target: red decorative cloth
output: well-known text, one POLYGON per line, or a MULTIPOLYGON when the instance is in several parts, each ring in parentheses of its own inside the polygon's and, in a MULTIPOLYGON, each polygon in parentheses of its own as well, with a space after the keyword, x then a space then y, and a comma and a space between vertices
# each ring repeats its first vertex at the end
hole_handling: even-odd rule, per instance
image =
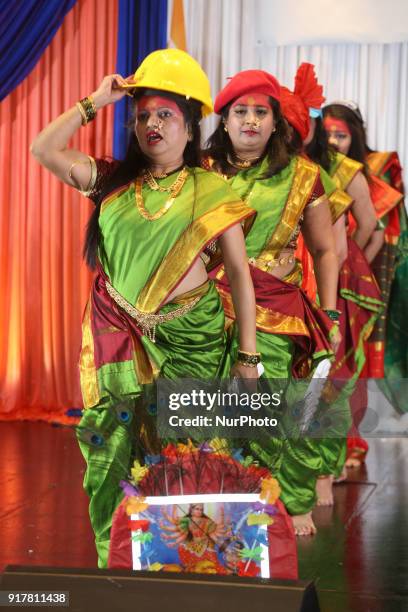
POLYGON ((238 73, 230 79, 226 86, 220 91, 215 100, 214 106, 214 110, 217 114, 221 114, 222 109, 228 104, 237 98, 245 94, 263 94, 271 97, 279 101, 280 99, 280 84, 274 76, 262 70, 246 70, 238 73))
POLYGON ((322 94, 323 88, 318 82, 314 70, 314 66, 309 63, 302 63, 299 67, 296 74, 294 91, 292 93, 287 87, 281 87, 281 106, 283 114, 287 120, 299 133, 303 141, 308 136, 310 126, 309 108, 319 109, 325 100, 325 98, 322 94))
POLYGON ((290 125, 297 130, 302 140, 305 140, 309 132, 310 126, 309 110, 301 98, 287 88, 282 86, 281 91, 281 107, 283 115, 290 125))

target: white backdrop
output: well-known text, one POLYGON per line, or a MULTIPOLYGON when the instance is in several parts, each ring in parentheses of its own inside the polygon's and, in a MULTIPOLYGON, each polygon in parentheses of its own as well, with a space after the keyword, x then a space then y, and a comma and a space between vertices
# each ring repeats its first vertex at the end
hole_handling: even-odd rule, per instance
MULTIPOLYGON (((408 184, 408 19, 401 21, 403 15, 408 15, 408 0, 342 0, 342 9, 337 9, 336 43, 324 45, 326 12, 325 5, 333 7, 333 0, 287 0, 285 6, 276 0, 184 0, 188 50, 200 63, 209 76, 214 96, 226 82, 226 78, 243 69, 260 68, 275 74, 281 83, 291 87, 297 67, 302 61, 309 61, 315 64, 319 81, 323 84, 327 101, 344 98, 352 99, 359 103, 367 125, 369 145, 378 150, 397 150, 405 169, 405 183, 408 184), (316 38, 316 44, 276 45, 274 37, 279 34, 280 40, 290 40, 294 31, 300 34, 299 22, 304 24, 305 39, 310 42, 311 31, 316 38), (369 5, 377 10, 366 11, 366 20, 362 20, 363 8, 369 5), (305 5, 310 5, 310 22, 306 22, 305 5), (392 17, 385 23, 384 10, 392 17), (316 9, 321 6, 321 17, 317 18, 316 9), (364 38, 364 42, 355 39, 356 35, 364 38), (402 40, 402 42, 384 42, 390 40, 402 40), (395 23, 395 31, 389 28, 395 23), (379 42, 368 42, 377 38, 379 42)), ((203 131, 206 137, 214 127, 215 119, 209 118, 203 131)))
POLYGON ((262 12, 262 18, 256 21, 259 38, 274 45, 356 43, 386 43, 408 41, 408 0, 284 0, 255 0, 254 4, 257 10, 262 12))
MULTIPOLYGON (((226 79, 241 70, 254 68, 257 62, 257 53, 256 42, 257 38, 256 25, 254 17, 254 0, 184 0, 187 45, 188 50, 201 65, 209 77, 213 98, 226 83, 226 79)), ((206 138, 216 126, 217 118, 213 116, 205 120, 203 133, 206 138)))

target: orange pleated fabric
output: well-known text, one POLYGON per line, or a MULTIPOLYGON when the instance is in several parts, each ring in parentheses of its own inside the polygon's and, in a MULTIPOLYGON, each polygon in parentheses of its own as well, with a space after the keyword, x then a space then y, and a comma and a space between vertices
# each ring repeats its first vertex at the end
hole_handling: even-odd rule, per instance
MULTIPOLYGON (((81 319, 91 283, 91 274, 82 262, 81 253, 85 226, 93 206, 74 190, 62 184, 36 162, 29 152, 30 143, 41 129, 79 99, 94 91, 104 75, 115 72, 116 59, 118 6, 117 0, 78 0, 33 71, 0 105, 0 419, 40 419, 66 422, 65 411, 72 407, 81 407, 77 362, 80 348, 81 319)), ((112 154, 113 106, 99 111, 96 121, 79 130, 72 141, 73 147, 96 156, 112 154)))

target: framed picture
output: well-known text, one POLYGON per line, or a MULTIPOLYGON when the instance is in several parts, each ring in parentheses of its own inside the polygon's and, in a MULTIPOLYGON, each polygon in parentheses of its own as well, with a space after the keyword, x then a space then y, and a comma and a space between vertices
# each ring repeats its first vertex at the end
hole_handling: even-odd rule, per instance
POLYGON ((145 497, 146 509, 131 515, 133 569, 138 570, 165 571, 239 575, 269 578, 268 515, 263 512, 259 494, 195 494, 158 497, 145 497))

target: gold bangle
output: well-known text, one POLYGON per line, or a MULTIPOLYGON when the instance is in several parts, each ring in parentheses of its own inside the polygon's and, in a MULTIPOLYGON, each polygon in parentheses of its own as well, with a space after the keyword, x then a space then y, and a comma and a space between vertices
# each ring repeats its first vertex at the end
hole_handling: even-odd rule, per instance
POLYGON ((75 166, 77 165, 89 163, 90 165, 91 175, 90 179, 86 188, 82 189, 82 186, 78 183, 78 187, 75 188, 84 196, 88 197, 92 192, 96 182, 97 174, 97 166, 95 161, 93 157, 87 155, 87 159, 80 159, 74 160, 69 169, 68 175, 70 179, 74 182, 76 182, 72 175, 72 172, 75 166))
POLYGON ((81 114, 82 118, 82 125, 85 125, 91 121, 96 117, 97 111, 95 103, 92 97, 89 96, 82 99, 76 103, 78 109, 81 114))
POLYGON ((89 102, 96 117, 97 109, 93 98, 91 95, 87 97, 87 99, 89 102))
POLYGON ((260 363, 261 359, 260 353, 249 352, 238 350, 237 353, 237 361, 242 365, 252 367, 257 367, 258 363, 260 363))
POLYGON ((239 364, 246 367, 255 368, 257 367, 257 363, 252 363, 240 360, 239 358, 237 361, 238 365, 239 364))
POLYGON ((86 125, 87 121, 87 117, 84 109, 81 103, 77 101, 76 106, 81 116, 81 123, 83 126, 86 125))
POLYGON ((91 96, 89 96, 84 99, 84 106, 87 116, 88 121, 92 121, 95 117, 97 112, 95 104, 91 96))

